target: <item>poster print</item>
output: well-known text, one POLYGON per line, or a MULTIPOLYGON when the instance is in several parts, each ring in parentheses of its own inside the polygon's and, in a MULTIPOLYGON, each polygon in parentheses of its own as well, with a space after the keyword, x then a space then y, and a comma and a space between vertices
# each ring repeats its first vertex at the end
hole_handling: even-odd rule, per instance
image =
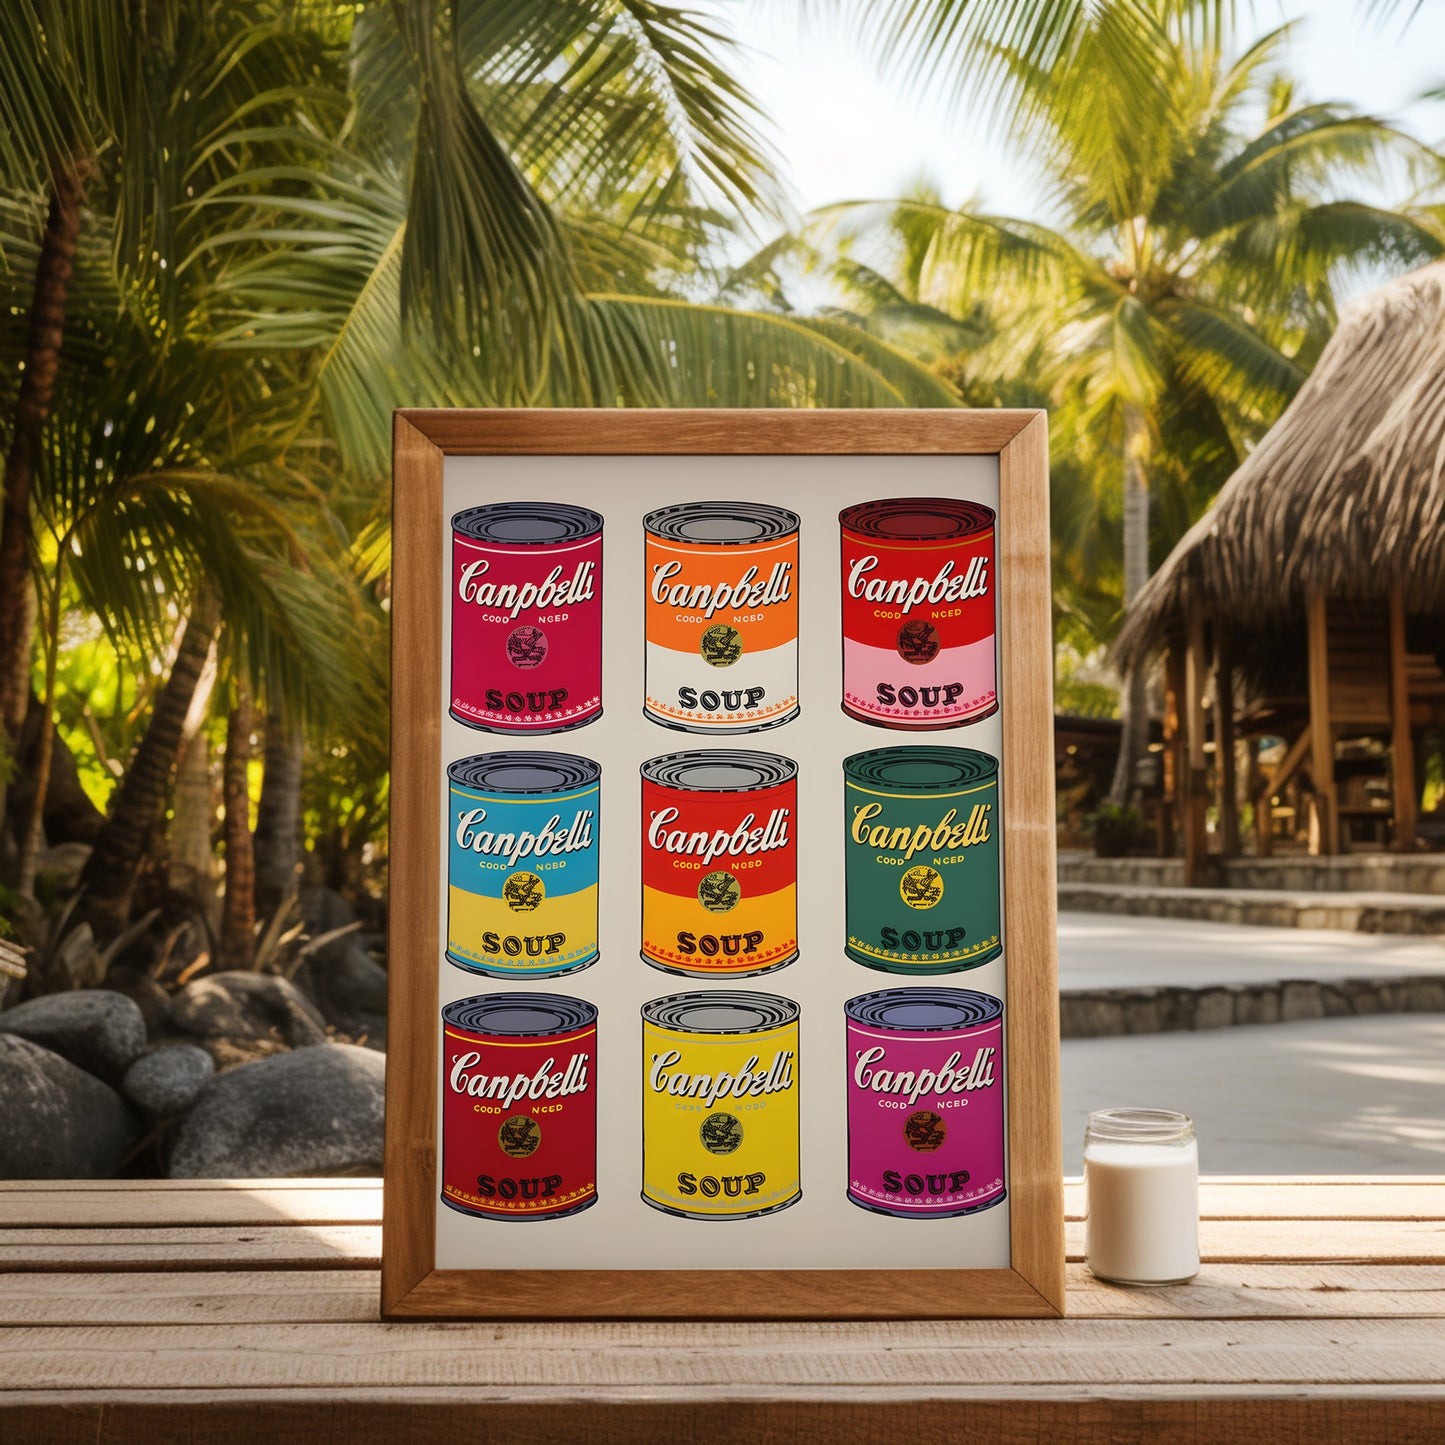
MULTIPOLYGON (((649 455, 644 445, 580 457, 530 444, 522 452, 449 455, 438 464, 431 583, 439 600, 435 712, 440 721, 431 846, 438 883, 431 975, 412 982, 436 999, 429 1032, 439 1144, 424 1260, 447 1280, 443 1315, 475 1285, 493 1314, 607 1313, 606 1299, 572 1289, 568 1273, 651 1272, 662 1313, 811 1313, 822 1289, 829 1314, 911 1313, 920 1294, 889 1271, 942 1273, 964 1290, 1004 1290, 1001 1312, 1049 1310, 1045 1292, 1015 1293, 1018 1212, 1038 1207, 1037 1172, 1019 1181, 1009 1102, 1031 1070, 1015 1050, 1012 875, 1009 757, 1010 672, 997 609, 1007 607, 1010 544, 997 455, 649 455), (847 577, 842 515, 863 507, 893 518, 922 499, 967 512, 969 535, 920 577, 934 637, 897 619, 892 654, 939 720, 905 729, 844 710, 847 577), (489 515, 487 543, 505 542, 496 519, 591 513, 586 533, 528 541, 539 561, 524 574, 493 560, 459 579, 453 518, 489 515), (596 687, 555 678, 586 711, 559 724, 549 698, 527 696, 515 679, 549 665, 578 617, 595 627, 596 687), (985 638, 996 655, 953 699, 929 663, 985 638), (485 712, 499 693, 532 734, 457 714, 463 691, 485 712), (987 596, 993 627, 945 633, 941 615, 987 596), (485 1013, 500 1001, 554 1020, 512 1032, 485 1013), (705 718, 663 717, 655 702, 693 688, 705 718), (470 639, 477 623, 505 631, 486 659, 470 639), (557 541, 597 548, 570 563, 545 553, 557 541), (667 656, 667 620, 694 632, 667 656), (658 541, 695 547, 702 560, 658 552, 658 541), (874 994, 892 1000, 881 1014, 853 1015, 874 994), (588 1029, 586 1059, 559 1029, 588 1029), (755 1278, 743 1296, 724 1281, 755 1278)), ((878 565, 859 574, 894 586, 878 565)), ((403 793, 417 772, 394 770, 403 793)), ((878 609, 911 604, 863 596, 878 609)))

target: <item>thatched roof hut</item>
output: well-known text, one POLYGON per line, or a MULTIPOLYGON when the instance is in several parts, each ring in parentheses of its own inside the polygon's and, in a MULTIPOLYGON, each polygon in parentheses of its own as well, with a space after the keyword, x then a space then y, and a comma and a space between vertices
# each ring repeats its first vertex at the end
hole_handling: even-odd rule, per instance
MULTIPOLYGON (((1212 751, 1241 731, 1300 737, 1294 763, 1308 774, 1321 852, 1336 851, 1339 821, 1333 795, 1339 742, 1354 728, 1388 738, 1393 749, 1394 843, 1413 846, 1413 759, 1408 757, 1411 725, 1438 725, 1442 694, 1438 654, 1445 645, 1445 267, 1445 261, 1424 267, 1352 303, 1299 395, 1135 600, 1114 649, 1120 664, 1138 666, 1160 651, 1184 659, 1208 637, 1215 679, 1225 672, 1229 716, 1221 716, 1215 698, 1212 751)), ((1193 755, 1198 759, 1206 724, 1201 713, 1193 755)), ((1283 785, 1274 776, 1261 783, 1266 795, 1283 785)))
POLYGON ((1158 649, 1193 601, 1263 630, 1303 615, 1311 590, 1322 589, 1328 596, 1384 600, 1397 585, 1411 613, 1445 617, 1445 262, 1436 262, 1392 282, 1350 305, 1315 369, 1283 416, 1229 481, 1208 513, 1188 532, 1134 602, 1114 650, 1125 664, 1158 649))

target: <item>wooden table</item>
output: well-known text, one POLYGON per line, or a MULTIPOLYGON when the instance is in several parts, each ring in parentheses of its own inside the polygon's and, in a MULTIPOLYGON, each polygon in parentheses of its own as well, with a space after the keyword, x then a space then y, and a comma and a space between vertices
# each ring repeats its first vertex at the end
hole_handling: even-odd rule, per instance
POLYGON ((53 1441, 334 1442, 664 1441, 701 1442, 1028 1442, 1291 1442, 1295 1445, 1436 1445, 1445 1435, 1445 1179, 1208 1180, 1202 1188, 1206 1266, 1193 1285, 1144 1292, 1101 1285, 1083 1270, 1079 1186, 1068 1184, 1069 1317, 1066 1321, 775 1325, 624 1324, 386 1325, 376 1322, 380 1192, 374 1182, 0 1184, 0 1442, 30 1445, 53 1441))

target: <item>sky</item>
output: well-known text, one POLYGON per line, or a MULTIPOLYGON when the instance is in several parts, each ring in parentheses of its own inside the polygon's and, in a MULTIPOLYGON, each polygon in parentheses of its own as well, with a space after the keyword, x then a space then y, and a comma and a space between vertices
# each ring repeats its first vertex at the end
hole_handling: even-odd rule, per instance
MULTIPOLYGON (((794 197, 804 210, 841 200, 893 197, 926 175, 954 205, 975 196, 993 211, 1037 216, 1040 202, 1026 171, 967 117, 950 116, 936 97, 915 91, 904 78, 882 74, 876 58, 841 24, 815 17, 804 30, 796 22, 802 0, 692 0, 692 7, 718 14, 747 49, 739 77, 772 121, 771 133, 794 197)), ((1427 142, 1445 139, 1445 105, 1414 100, 1422 91, 1445 84, 1445 0, 1426 0, 1407 26, 1412 5, 1406 0, 1391 21, 1369 17, 1370 0, 1237 1, 1241 39, 1251 39, 1289 20, 1297 20, 1282 56, 1287 68, 1302 81, 1302 94, 1310 100, 1342 100, 1402 122, 1427 142)), ((808 0, 807 8, 820 18, 831 8, 828 0, 808 0)))

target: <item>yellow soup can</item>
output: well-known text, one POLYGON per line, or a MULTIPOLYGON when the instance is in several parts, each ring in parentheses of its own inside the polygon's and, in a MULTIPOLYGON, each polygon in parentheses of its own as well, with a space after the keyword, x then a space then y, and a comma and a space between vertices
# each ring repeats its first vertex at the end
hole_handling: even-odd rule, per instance
POLYGON ((643 1201, 655 1208, 683 1218, 709 1220, 747 1219, 781 1210, 801 1199, 799 1127, 799 1005, 787 998, 739 989, 675 994, 643 1005, 643 1201))

